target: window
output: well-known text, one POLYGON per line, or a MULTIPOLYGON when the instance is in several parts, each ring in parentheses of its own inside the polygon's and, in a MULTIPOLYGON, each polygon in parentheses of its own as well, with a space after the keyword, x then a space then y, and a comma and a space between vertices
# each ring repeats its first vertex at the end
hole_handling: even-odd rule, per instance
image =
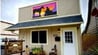
POLYGON ((65 42, 68 43, 73 43, 73 39, 72 36, 73 38, 72 33, 70 30, 69 32, 65 32, 65 42))
POLYGON ((46 43, 47 43, 47 35, 46 31, 32 31, 32 43, 39 43, 37 44, 41 43, 39 44, 43 43, 41 44, 46 43))

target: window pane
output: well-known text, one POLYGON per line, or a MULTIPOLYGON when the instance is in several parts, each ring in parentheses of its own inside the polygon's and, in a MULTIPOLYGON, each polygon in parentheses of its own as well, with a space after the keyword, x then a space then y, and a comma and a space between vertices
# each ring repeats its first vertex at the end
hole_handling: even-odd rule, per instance
POLYGON ((46 35, 46 31, 40 31, 39 34, 39 39, 40 43, 46 43, 47 38, 46 35))
POLYGON ((33 31, 32 34, 32 43, 38 43, 38 31, 33 31))
POLYGON ((72 39, 73 35, 72 37, 72 32, 65 32, 65 43, 73 43, 73 37, 72 39))

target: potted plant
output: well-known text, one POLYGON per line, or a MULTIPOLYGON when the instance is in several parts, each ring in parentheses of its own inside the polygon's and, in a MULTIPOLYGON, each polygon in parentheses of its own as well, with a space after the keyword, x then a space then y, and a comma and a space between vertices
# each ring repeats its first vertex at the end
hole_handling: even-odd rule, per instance
POLYGON ((32 51, 33 55, 40 55, 42 51, 41 48, 36 48, 36 47, 32 49, 32 51))

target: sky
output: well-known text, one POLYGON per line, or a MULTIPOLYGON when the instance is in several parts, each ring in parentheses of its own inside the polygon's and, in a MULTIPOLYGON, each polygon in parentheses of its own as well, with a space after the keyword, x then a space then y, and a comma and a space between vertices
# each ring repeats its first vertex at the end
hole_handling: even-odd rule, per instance
MULTIPOLYGON (((49 0, 1 0, 0 4, 1 6, 0 12, 1 11, 0 13, 1 17, 0 21, 1 20, 5 21, 15 24, 18 22, 18 8, 27 6, 40 3, 48 1, 51 1, 49 0)), ((81 13, 84 21, 85 22, 81 25, 82 31, 86 28, 85 27, 87 21, 87 17, 88 7, 87 9, 88 4, 88 0, 80 0, 81 13)))

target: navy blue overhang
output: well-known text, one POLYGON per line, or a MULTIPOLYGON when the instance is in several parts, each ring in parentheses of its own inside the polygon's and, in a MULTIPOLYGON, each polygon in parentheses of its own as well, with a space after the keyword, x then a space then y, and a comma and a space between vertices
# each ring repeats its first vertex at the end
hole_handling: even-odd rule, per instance
POLYGON ((14 25, 7 28, 7 30, 11 30, 23 28, 24 26, 24 28, 27 27, 40 26, 45 25, 58 24, 69 23, 82 22, 83 22, 81 15, 78 15, 74 16, 62 17, 50 19, 43 20, 31 21, 18 23, 14 25))

